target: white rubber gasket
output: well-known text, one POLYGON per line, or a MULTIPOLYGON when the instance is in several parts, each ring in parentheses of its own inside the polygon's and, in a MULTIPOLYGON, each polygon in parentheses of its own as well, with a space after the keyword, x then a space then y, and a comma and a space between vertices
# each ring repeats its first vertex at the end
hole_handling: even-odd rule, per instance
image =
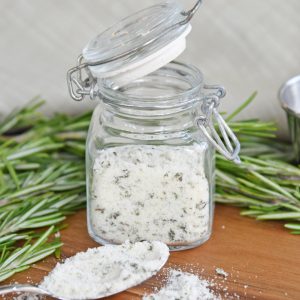
POLYGON ((184 32, 176 39, 161 49, 147 57, 141 60, 131 64, 125 66, 117 70, 105 73, 101 72, 97 66, 89 67, 94 77, 99 78, 106 79, 112 82, 113 86, 120 87, 125 85, 135 80, 143 77, 159 69, 175 59, 185 50, 186 46, 186 36, 190 33, 192 26, 189 24, 184 32))

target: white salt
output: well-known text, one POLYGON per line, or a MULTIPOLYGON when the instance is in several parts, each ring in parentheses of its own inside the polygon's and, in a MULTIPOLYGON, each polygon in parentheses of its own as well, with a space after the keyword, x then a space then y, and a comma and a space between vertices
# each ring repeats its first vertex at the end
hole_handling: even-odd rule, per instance
POLYGON ((213 293, 210 289, 211 284, 207 281, 200 278, 193 274, 182 272, 175 270, 170 270, 170 274, 167 282, 165 287, 164 287, 158 292, 154 294, 145 296, 144 295, 143 300, 198 300, 221 300, 221 298, 213 293))
POLYGON ((221 268, 216 268, 216 273, 219 275, 225 277, 223 278, 227 278, 229 274, 226 272, 221 268))
POLYGON ((24 294, 20 294, 20 295, 13 298, 15 300, 41 300, 45 297, 42 296, 28 293, 22 293, 24 294))
POLYGON ((162 266, 166 263, 169 255, 169 250, 167 246, 160 242, 141 242, 133 244, 126 242, 125 244, 117 246, 113 245, 108 245, 98 248, 90 249, 86 252, 78 253, 73 257, 69 258, 62 264, 58 264, 48 276, 46 276, 40 286, 54 296, 73 300, 80 299, 93 299, 114 294, 125 290, 141 283, 159 271, 162 266))
POLYGON ((170 245, 187 245, 208 239, 210 233, 211 215, 209 184, 205 172, 205 161, 207 148, 205 144, 194 144, 189 146, 166 146, 132 145, 105 149, 99 152, 93 167, 93 181, 91 190, 90 209, 90 229, 94 236, 113 243, 121 243, 127 240, 135 241, 146 240, 158 240, 170 245))

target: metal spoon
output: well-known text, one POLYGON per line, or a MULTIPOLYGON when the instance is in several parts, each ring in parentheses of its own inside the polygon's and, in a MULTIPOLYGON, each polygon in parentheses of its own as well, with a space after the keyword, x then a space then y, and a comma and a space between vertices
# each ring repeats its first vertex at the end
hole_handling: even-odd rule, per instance
POLYGON ((280 101, 283 108, 287 113, 289 129, 294 151, 296 163, 300 163, 300 75, 292 78, 287 81, 281 88, 279 94, 280 101))
MULTIPOLYGON (((23 284, 17 284, 13 285, 5 285, 1 287, 0 288, 0 295, 4 295, 12 293, 19 293, 23 292, 28 293, 43 295, 45 295, 53 297, 50 293, 42 289, 38 286, 37 285, 23 284)), ((58 299, 65 300, 67 299, 60 298, 58 299)))
MULTIPOLYGON (((49 296, 55 299, 64 300, 72 300, 70 299, 54 296, 49 292, 43 289, 37 285, 23 284, 18 284, 14 285, 7 285, 0 287, 0 296, 12 293, 27 293, 36 294, 40 295, 49 296)), ((111 295, 106 295, 100 298, 106 297, 111 295)), ((95 300, 93 299, 84 299, 87 300, 95 300)), ((96 298, 99 299, 99 298, 100 297, 96 298)))

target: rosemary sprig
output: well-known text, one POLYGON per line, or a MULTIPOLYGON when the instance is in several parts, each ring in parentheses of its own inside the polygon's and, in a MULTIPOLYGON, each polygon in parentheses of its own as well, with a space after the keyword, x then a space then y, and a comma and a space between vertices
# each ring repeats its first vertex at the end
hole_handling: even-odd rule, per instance
POLYGON ((31 264, 53 253, 57 255, 62 244, 58 239, 48 239, 55 231, 62 228, 59 224, 70 214, 85 206, 85 172, 84 161, 82 157, 82 151, 89 122, 90 113, 79 117, 71 117, 64 115, 58 115, 48 118, 38 113, 38 109, 44 102, 37 99, 26 107, 12 113, 0 124, 0 235, 0 281, 28 268, 31 264), (41 236, 41 228, 45 234, 41 236), (81 149, 80 156, 77 149, 81 149), (51 226, 48 230, 42 229, 51 226), (58 226, 55 230, 53 225, 58 226))
MULTIPOLYGON (((232 113, 226 118, 226 122, 230 122, 231 121, 241 112, 255 99, 257 95, 257 91, 255 91, 245 102, 232 113)), ((252 128, 251 126, 250 128, 252 128)))
POLYGON ((34 243, 30 244, 30 238, 21 248, 16 248, 11 252, 8 247, 4 246, 1 251, 0 262, 0 282, 10 277, 16 273, 23 271, 27 269, 34 263, 54 253, 59 248, 63 245, 58 239, 50 242, 48 240, 49 237, 55 230, 54 226, 52 226, 39 237, 34 243))
MULTIPOLYGON (((90 112, 74 117, 59 114, 48 118, 37 112, 43 102, 37 99, 26 107, 12 113, 0 124, 0 267, 0 281, 28 268, 33 263, 51 254, 59 254, 61 243, 58 238, 52 240, 48 238, 56 231, 61 229, 60 223, 70 214, 85 206, 85 168, 84 163, 85 139, 91 116, 90 112), (42 228, 52 226, 47 230, 42 228)), ((237 134, 242 144, 241 165, 236 165, 217 154, 217 188, 215 198, 217 202, 246 208, 240 214, 262 220, 289 220, 284 226, 294 234, 300 234, 300 168, 291 164, 292 154, 290 145, 275 140, 276 127, 273 122, 264 122, 257 120, 233 121, 233 119, 254 100, 256 92, 247 101, 227 118, 229 124, 237 134)))
POLYGON ((24 107, 19 110, 16 110, 9 114, 0 124, 0 134, 9 134, 14 132, 15 133, 19 131, 20 130, 24 131, 24 128, 32 126, 33 122, 41 121, 44 117, 39 113, 38 112, 38 108, 42 106, 43 105, 45 101, 41 100, 40 101, 37 97, 32 100, 28 105, 24 107))
POLYGON ((300 234, 300 168, 290 163, 293 158, 292 150, 290 145, 275 139, 277 130, 275 124, 271 122, 262 122, 258 120, 250 120, 234 122, 231 120, 235 117, 255 99, 256 92, 250 98, 228 117, 231 126, 238 136, 241 142, 242 149, 241 154, 241 165, 236 165, 228 161, 221 156, 217 154, 217 175, 216 182, 217 186, 215 200, 220 203, 239 206, 247 209, 240 213, 245 216, 253 217, 259 220, 274 220, 293 221, 296 223, 289 223, 285 224, 286 228, 290 229, 292 234, 300 234))

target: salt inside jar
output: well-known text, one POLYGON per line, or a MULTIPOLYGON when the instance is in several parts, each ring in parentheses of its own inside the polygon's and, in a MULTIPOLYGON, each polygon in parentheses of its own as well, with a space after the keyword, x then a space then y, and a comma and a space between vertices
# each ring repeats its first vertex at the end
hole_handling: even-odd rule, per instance
POLYGON ((202 74, 196 67, 172 61, 184 50, 186 37, 191 29, 190 21, 202 1, 197 1, 195 7, 186 13, 176 1, 169 1, 143 10, 123 20, 92 40, 83 51, 83 55, 79 57, 78 66, 68 71, 68 80, 70 93, 74 100, 81 101, 87 94, 92 98, 98 97, 100 102, 93 114, 87 140, 86 154, 88 226, 91 237, 100 243, 120 244, 126 241, 157 240, 168 244, 171 250, 181 250, 194 247, 203 243, 210 237, 213 217, 214 169, 214 148, 229 159, 237 162, 240 146, 237 139, 216 109, 225 93, 223 87, 206 85, 202 74), (83 80, 83 70, 88 74, 87 78, 83 80))

